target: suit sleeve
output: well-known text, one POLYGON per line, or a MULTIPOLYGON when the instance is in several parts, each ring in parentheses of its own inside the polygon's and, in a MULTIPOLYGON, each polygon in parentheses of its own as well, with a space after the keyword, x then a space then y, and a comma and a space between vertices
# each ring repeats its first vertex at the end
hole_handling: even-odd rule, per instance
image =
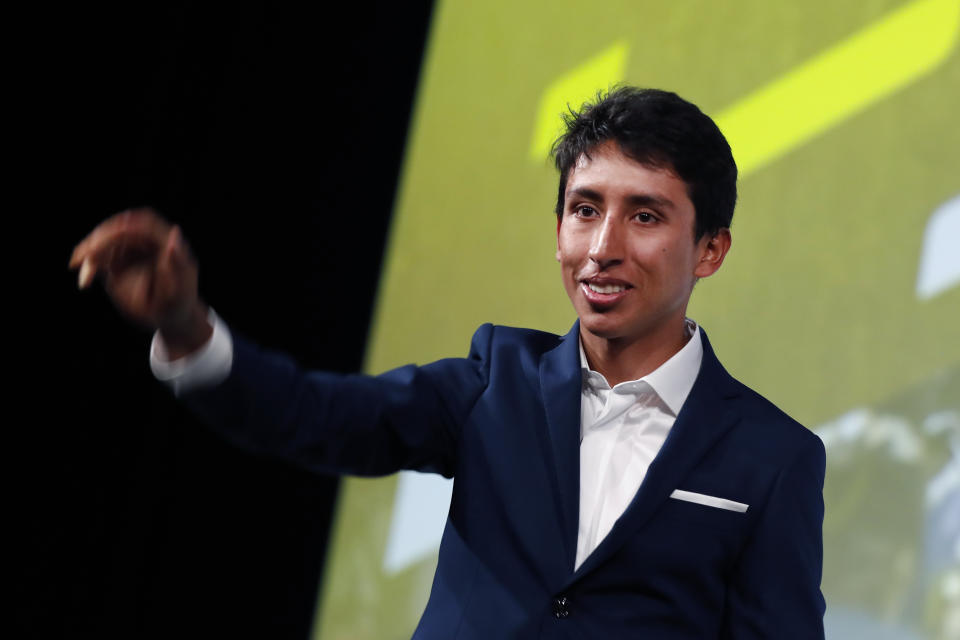
POLYGON ((737 639, 815 640, 824 638, 823 621, 825 602, 820 589, 823 556, 822 529, 824 510, 822 494, 825 469, 825 452, 821 439, 811 435, 801 452, 777 476, 752 535, 745 546, 734 571, 734 577, 730 588, 722 638, 737 639))
POLYGON ((263 350, 240 337, 234 337, 233 365, 229 377, 216 387, 185 394, 184 402, 212 428, 243 449, 287 460, 317 472, 362 475, 384 475, 403 469, 437 472, 451 478, 455 469, 457 445, 462 424, 488 383, 488 360, 493 327, 485 324, 476 331, 468 358, 442 360, 422 367, 408 365, 375 377, 303 371, 288 355, 263 350))

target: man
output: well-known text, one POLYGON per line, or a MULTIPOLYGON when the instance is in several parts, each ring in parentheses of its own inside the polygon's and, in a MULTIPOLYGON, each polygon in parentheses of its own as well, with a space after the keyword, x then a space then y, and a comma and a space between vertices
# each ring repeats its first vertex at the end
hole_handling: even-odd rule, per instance
POLYGON ((818 438, 723 371, 702 331, 684 314, 695 282, 718 271, 732 243, 729 228, 736 196, 736 169, 729 147, 714 123, 694 106, 669 92, 622 88, 571 116, 554 152, 560 174, 557 208, 557 254, 565 287, 579 318, 564 338, 532 330, 484 325, 475 334, 469 357, 401 368, 374 378, 302 372, 284 355, 264 352, 230 332, 197 297, 196 268, 177 230, 149 212, 124 213, 101 224, 76 248, 70 264, 79 268, 82 287, 99 271, 120 310, 157 330, 151 355, 154 372, 232 441, 318 470, 371 475, 406 469, 431 470, 456 479, 432 592, 415 638, 821 638, 824 603, 821 592, 824 449, 818 438))

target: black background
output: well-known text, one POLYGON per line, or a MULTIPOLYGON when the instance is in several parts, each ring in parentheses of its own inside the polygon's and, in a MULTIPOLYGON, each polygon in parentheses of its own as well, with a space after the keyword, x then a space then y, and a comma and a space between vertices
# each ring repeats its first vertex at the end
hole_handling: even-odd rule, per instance
POLYGON ((28 284, 13 303, 15 348, 26 357, 12 361, 14 384, 8 384, 8 451, 13 460, 15 560, 16 613, 29 637, 229 637, 304 638, 310 628, 337 489, 336 479, 320 477, 236 450, 207 432, 150 376, 147 357, 150 333, 120 319, 99 287, 80 293, 66 265, 73 245, 104 217, 130 206, 152 205, 181 226, 201 266, 201 294, 236 331, 294 354, 307 366, 349 372, 360 367, 431 8, 429 0, 290 9, 268 3, 203 7, 184 2, 132 3, 125 9, 44 9, 10 22, 18 39, 8 87, 19 110, 12 122, 17 169, 7 175, 22 198, 6 218, 16 222, 5 239, 20 254, 10 279, 28 284))

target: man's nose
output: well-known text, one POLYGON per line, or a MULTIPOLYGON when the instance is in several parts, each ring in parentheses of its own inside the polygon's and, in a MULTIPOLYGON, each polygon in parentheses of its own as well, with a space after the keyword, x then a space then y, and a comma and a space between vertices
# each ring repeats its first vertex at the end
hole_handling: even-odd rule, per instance
POLYGON ((589 258, 598 264, 601 269, 616 265, 623 261, 623 248, 622 235, 614 216, 607 215, 597 227, 590 247, 589 258))

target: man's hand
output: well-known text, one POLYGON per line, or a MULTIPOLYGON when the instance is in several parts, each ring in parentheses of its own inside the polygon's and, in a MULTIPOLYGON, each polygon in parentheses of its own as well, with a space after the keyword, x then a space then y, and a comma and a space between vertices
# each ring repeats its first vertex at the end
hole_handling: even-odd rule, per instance
POLYGON ((68 267, 79 270, 78 283, 81 289, 88 287, 97 275, 102 275, 106 290, 119 310, 137 322, 160 332, 171 358, 175 359, 189 354, 204 344, 213 332, 207 320, 207 310, 198 295, 198 270, 179 228, 171 225, 150 209, 135 209, 120 213, 102 222, 75 247, 68 267))

